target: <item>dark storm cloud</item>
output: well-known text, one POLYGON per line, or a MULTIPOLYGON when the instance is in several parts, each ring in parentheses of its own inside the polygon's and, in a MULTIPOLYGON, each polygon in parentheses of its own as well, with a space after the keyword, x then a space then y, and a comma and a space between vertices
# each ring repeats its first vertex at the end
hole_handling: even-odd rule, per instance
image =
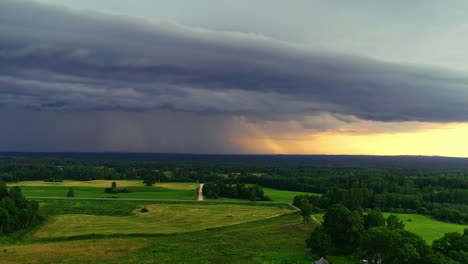
POLYGON ((217 32, 166 23, 157 24, 122 16, 74 10, 31 2, 4 0, 0 4, 0 105, 6 107, 25 107, 36 110, 77 111, 153 111, 158 110, 228 115, 244 115, 251 118, 274 119, 303 116, 323 112, 380 121, 468 121, 468 76, 462 73, 385 62, 337 54, 312 52, 303 47, 252 34, 217 32))
POLYGON ((231 120, 218 116, 203 116, 190 113, 179 113, 163 111, 130 112, 108 111, 70 112, 66 111, 36 111, 6 108, 0 111, 1 128, 0 133, 0 151, 82 151, 97 152, 101 151, 124 152, 143 152, 214 153, 244 153, 243 147, 230 144, 227 139, 239 130, 231 124, 231 120))

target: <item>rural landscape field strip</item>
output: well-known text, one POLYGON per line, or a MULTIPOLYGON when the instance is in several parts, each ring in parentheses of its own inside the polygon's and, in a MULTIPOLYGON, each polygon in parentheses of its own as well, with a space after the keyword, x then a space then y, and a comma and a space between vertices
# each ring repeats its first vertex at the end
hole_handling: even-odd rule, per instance
MULTIPOLYGON (((82 181, 70 180, 66 180, 61 182, 55 182, 33 181, 23 181, 16 183, 9 183, 8 186, 22 186, 20 187, 29 186, 55 186, 78 187, 94 187, 105 188, 110 186, 112 182, 116 182, 117 186, 119 187, 140 186, 144 186, 141 180, 98 180, 82 181)), ((159 187, 171 189, 184 190, 193 190, 198 187, 197 183, 189 182, 159 182, 152 185, 152 187, 159 187)))
POLYGON ((124 239, 118 238, 111 238, 113 239, 83 240, 56 242, 28 244, 16 245, 0 245, 0 250, 1 254, 0 263, 5 264, 30 263, 63 263, 62 260, 67 260, 71 263, 88 263, 88 261, 95 261, 91 263, 102 263, 102 261, 116 259, 136 250, 143 248, 150 242, 146 239, 142 238, 128 238, 124 239))
POLYGON ((92 234, 168 234, 182 232, 190 232, 199 230, 243 223, 278 216, 282 214, 294 212, 293 210, 270 206, 219 205, 214 205, 155 204, 144 206, 150 211, 144 214, 135 209, 133 216, 101 216, 81 214, 71 214, 59 215, 51 217, 46 224, 34 233, 34 237, 59 237, 78 236, 92 234))

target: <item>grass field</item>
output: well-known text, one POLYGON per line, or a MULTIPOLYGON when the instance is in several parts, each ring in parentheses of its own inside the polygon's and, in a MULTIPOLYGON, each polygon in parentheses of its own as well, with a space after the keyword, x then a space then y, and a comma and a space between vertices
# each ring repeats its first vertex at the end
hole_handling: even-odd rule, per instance
POLYGON ((50 183, 39 181, 27 181, 9 185, 11 186, 16 185, 21 186, 23 193, 26 197, 65 197, 70 187, 74 188, 75 197, 84 198, 103 198, 107 197, 149 199, 167 199, 190 200, 194 200, 196 197, 194 190, 199 186, 195 183, 158 183, 150 187, 144 186, 141 181, 116 181, 118 187, 125 187, 133 192, 114 194, 104 193, 104 188, 111 186, 112 181, 96 180, 98 181, 67 181, 56 183, 50 183))
POLYGON ((149 241, 142 238, 120 239, 85 240, 60 242, 30 244, 18 245, 0 246, 0 252, 1 256, 0 263, 5 264, 32 263, 100 263, 121 257, 131 252, 145 247, 149 241))
POLYGON ((149 209, 149 213, 141 213, 136 209, 133 216, 101 216, 81 214, 72 214, 58 215, 50 218, 47 223, 34 233, 34 237, 64 237, 85 235, 92 234, 167 234, 185 232, 191 232, 204 229, 236 224, 259 220, 280 215, 286 213, 293 212, 289 209, 283 209, 278 207, 266 206, 222 205, 195 205, 173 204, 152 204, 145 207, 149 209))
MULTIPOLYGON (((114 180, 104 180, 82 181, 78 181, 66 180, 62 182, 55 182, 33 181, 23 181, 16 183, 9 183, 8 186, 56 186, 79 187, 96 187, 103 188, 110 187, 113 181, 114 180)), ((182 190, 193 190, 198 187, 198 183, 184 182, 165 182, 161 183, 155 183, 152 187, 159 187, 171 189, 182 190)), ((115 180, 118 187, 140 186, 144 186, 141 180, 115 180)))
POLYGON ((269 196, 273 201, 284 202, 288 202, 288 203, 292 202, 295 196, 300 195, 318 195, 320 194, 302 192, 290 191, 286 191, 280 190, 264 187, 261 188, 263 189, 265 194, 269 196))
MULTIPOLYGON (((423 215, 417 214, 402 214, 392 213, 399 217, 399 219, 403 221, 405 225, 405 229, 410 232, 414 233, 422 237, 428 244, 432 244, 433 241, 442 237, 449 232, 456 232, 463 233, 464 229, 468 228, 468 225, 462 225, 450 223, 442 222, 428 217, 423 215)), ((313 216, 319 221, 323 222, 323 214, 317 214, 313 216)), ((391 213, 384 213, 384 217, 388 217, 391 213)))
MULTIPOLYGON (((111 186, 112 180, 96 180, 94 181, 67 181, 61 182, 25 181, 17 183, 9 184, 9 186, 21 186, 24 194, 28 197, 65 197, 69 187, 73 187, 75 192, 75 197, 90 198, 97 198, 114 196, 121 198, 137 198, 160 199, 171 199, 192 200, 196 198, 193 192, 198 186, 198 183, 183 183, 179 182, 157 183, 150 187, 144 186, 142 182, 138 180, 119 180, 115 181, 118 187, 125 187, 135 191, 131 193, 109 194, 103 192, 104 188, 111 186)), ((295 195, 314 194, 305 192, 285 191, 263 187, 264 192, 274 201, 279 202, 292 202, 295 195)))
MULTIPOLYGON (((23 241, 20 245, 0 246, 0 255, 5 247, 9 255, 7 257, 1 256, 2 264, 18 263, 61 263, 76 264, 80 263, 119 264, 148 264, 152 263, 165 264, 179 263, 192 264, 216 264, 220 263, 245 264, 259 264, 310 263, 305 257, 304 241, 312 228, 312 225, 305 226, 300 224, 300 217, 295 214, 288 214, 258 221, 187 233, 180 233, 162 236, 139 238, 117 238, 87 239, 74 241, 48 242, 36 238, 32 241, 23 241), (288 256, 301 262, 286 262, 279 256, 272 256, 272 252, 288 256), (262 256, 270 256, 268 262, 262 261, 262 256)), ((339 264, 352 264, 344 262, 339 264)))
MULTIPOLYGON (((428 217, 423 215, 415 214, 393 214, 400 218, 405 224, 405 229, 420 236, 428 242, 428 244, 432 244, 433 241, 440 238, 444 236, 445 233, 452 232, 456 232, 463 233, 464 229, 468 228, 468 225, 462 225, 450 223, 442 222, 428 217)), ((391 213, 384 213, 384 217, 388 217, 391 213)))
MULTIPOLYGON (((0 245, 0 263, 35 263, 40 264, 63 263, 74 264, 83 263, 116 264, 175 263, 198 264, 218 263, 249 264, 293 264, 311 263, 306 258, 305 240, 310 234, 316 224, 302 225, 300 215, 293 213, 281 214, 290 210, 272 206, 234 205, 217 205, 199 204, 195 201, 191 204, 156 204, 148 202, 110 200, 112 201, 82 200, 41 200, 40 214, 49 220, 30 234, 46 234, 47 238, 30 235, 15 235, 13 239, 3 241, 14 245, 0 245), (140 231, 153 232, 163 229, 171 234, 154 235, 146 234, 127 236, 129 228, 136 228, 140 231), (103 230, 109 235, 92 235, 81 237, 68 238, 63 236, 92 232, 98 234, 103 230), (144 205, 151 210, 146 216, 134 211, 144 205)), ((354 263, 351 259, 343 257, 330 257, 334 264, 350 264, 354 263)))

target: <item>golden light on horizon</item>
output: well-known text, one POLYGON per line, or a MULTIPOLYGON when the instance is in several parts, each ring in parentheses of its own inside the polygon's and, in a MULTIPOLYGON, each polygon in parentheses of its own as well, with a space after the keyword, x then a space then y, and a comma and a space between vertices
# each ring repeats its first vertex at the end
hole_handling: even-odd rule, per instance
POLYGON ((431 155, 461 157, 468 157, 468 123, 451 123, 449 124, 441 124, 431 125, 430 128, 399 132, 362 133, 354 132, 353 133, 336 131, 330 132, 323 132, 308 134, 289 135, 268 134, 264 132, 251 137, 236 138, 236 142, 242 145, 249 153, 292 154, 336 154, 359 155, 431 155))

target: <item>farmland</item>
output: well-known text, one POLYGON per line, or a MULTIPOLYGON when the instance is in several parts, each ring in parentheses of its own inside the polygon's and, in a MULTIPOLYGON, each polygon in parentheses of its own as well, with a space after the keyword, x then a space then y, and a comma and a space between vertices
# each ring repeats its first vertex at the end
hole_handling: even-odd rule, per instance
POLYGON ((288 202, 288 203, 292 202, 294 197, 298 195, 307 195, 305 194, 312 195, 318 195, 318 194, 302 192, 292 191, 286 191, 263 187, 263 189, 265 193, 265 195, 269 196, 272 200, 273 201, 284 202, 288 202))
POLYGON ((70 214, 55 216, 49 219, 49 221, 36 232, 32 236, 39 237, 63 237, 96 234, 166 234, 185 232, 191 232, 205 229, 237 224, 269 218, 292 212, 290 209, 286 209, 269 206, 218 205, 151 204, 145 206, 150 212, 142 213, 135 209, 132 216, 100 216, 80 214, 70 214))
POLYGON ((194 200, 196 196, 194 192, 198 185, 195 183, 157 183, 152 186, 146 186, 140 181, 116 181, 118 187, 124 187, 131 192, 126 193, 110 194, 104 192, 104 188, 111 186, 112 181, 108 180, 98 180, 96 181, 75 181, 53 182, 28 181, 11 184, 9 186, 21 186, 23 193, 26 197, 65 197, 70 187, 74 189, 75 197, 82 198, 105 198, 109 197, 116 198, 145 199, 167 199, 194 200))
POLYGON ((66 259, 67 263, 219 263, 229 258, 229 263, 281 263, 281 256, 271 256, 272 252, 277 252, 299 260, 303 263, 308 263, 304 257, 304 241, 309 231, 314 228, 314 224, 302 225, 299 216, 285 206, 231 205, 201 204, 197 203, 189 204, 176 203, 172 204, 134 201, 58 200, 42 200, 40 212, 47 220, 37 228, 16 239, 16 244, 10 245, 6 239, 0 247, 0 252, 4 252, 1 259, 8 263, 55 263, 66 259), (148 207, 149 213, 138 212, 141 207, 148 207), (262 260, 268 258, 268 262, 262 260))
MULTIPOLYGON (((166 199, 189 200, 195 199, 194 190, 198 187, 198 183, 185 183, 173 182, 157 183, 149 187, 144 185, 141 181, 129 180, 116 180, 117 187, 124 187, 130 190, 130 193, 108 194, 103 192, 104 188, 111 186, 113 181, 109 180, 79 181, 72 181, 69 180, 60 182, 27 181, 9 184, 9 186, 21 186, 26 197, 65 197, 70 187, 74 188, 75 197, 84 198, 103 198, 110 197, 125 198, 148 199, 166 199)), ((295 195, 314 194, 312 193, 279 190, 265 187, 263 189, 266 195, 276 202, 284 202, 291 203, 295 195)), ((234 200, 236 199, 221 198, 224 200, 234 200)))

